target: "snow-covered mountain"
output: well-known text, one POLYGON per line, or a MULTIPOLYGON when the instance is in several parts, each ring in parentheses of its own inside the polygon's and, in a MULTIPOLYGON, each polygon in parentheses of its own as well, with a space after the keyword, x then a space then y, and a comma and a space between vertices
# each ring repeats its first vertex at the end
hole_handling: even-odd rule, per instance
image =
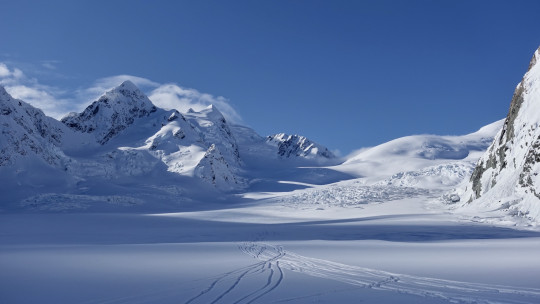
POLYGON ((331 159, 335 158, 334 154, 325 147, 314 142, 303 136, 295 135, 290 135, 283 133, 278 133, 280 134, 271 135, 266 138, 267 143, 277 148, 277 153, 279 157, 286 158, 303 157, 307 159, 331 159))
POLYGON ((125 81, 119 86, 109 91, 91 104, 81 113, 71 113, 60 120, 72 129, 82 132, 95 134, 96 141, 103 145, 115 136, 132 124, 136 119, 148 116, 157 110, 147 96, 143 93, 130 81, 125 81))
POLYGON ((235 137, 232 133, 231 128, 221 112, 214 106, 211 105, 199 112, 197 112, 191 109, 184 115, 187 119, 194 127, 200 135, 202 140, 217 147, 222 154, 226 161, 235 167, 242 167, 242 162, 240 155, 239 148, 235 137))
MULTIPOLYGON (((76 132, 93 134, 98 144, 106 146, 96 150, 98 155, 106 155, 94 168, 100 168, 106 163, 104 170, 93 170, 93 175, 107 174, 111 176, 138 176, 142 178, 158 166, 165 165, 168 171, 185 176, 196 177, 222 190, 231 190, 243 188, 242 179, 236 175, 242 166, 236 142, 223 116, 216 108, 211 106, 200 112, 190 111, 184 115, 176 110, 167 110, 158 108, 129 80, 107 92, 89 106, 81 113, 71 113, 62 119, 63 123, 76 132)), ((94 156, 85 163, 92 163, 94 156)))
POLYGON ((238 143, 242 154, 246 154, 271 159, 277 159, 285 161, 297 161, 314 164, 321 163, 323 164, 340 162, 330 150, 324 146, 314 142, 306 137, 298 135, 289 135, 282 133, 271 135, 264 137, 260 136, 256 131, 248 127, 239 125, 232 125, 231 130, 238 143))
POLYGON ((40 110, 20 100, 14 98, 6 92, 4 88, 0 86, 0 123, 2 130, 0 134, 0 166, 15 165, 20 158, 27 162, 30 159, 39 159, 52 166, 60 168, 67 159, 61 149, 62 137, 65 130, 59 122, 47 116, 40 110))
MULTIPOLYGON (((266 193, 306 188, 337 182, 357 177, 362 187, 393 188, 441 189, 455 186, 473 170, 474 164, 489 145, 503 121, 496 122, 468 135, 460 136, 417 135, 400 138, 378 146, 358 151, 344 161, 335 156, 325 147, 302 136, 281 133, 264 137, 248 127, 230 124, 214 105, 200 111, 189 110, 185 113, 156 107, 133 83, 127 81, 105 93, 80 113, 72 113, 58 121, 44 115, 41 111, 10 97, 3 89, 0 95, 3 130, 2 135, 2 165, 4 169, 0 176, 4 181, 16 180, 19 185, 32 185, 31 197, 16 196, 23 199, 25 205, 40 206, 79 198, 84 201, 141 202, 140 195, 154 198, 157 194, 164 200, 178 200, 180 192, 185 199, 201 193, 241 192, 266 193), (31 176, 44 176, 37 182, 24 182, 28 175, 20 175, 21 166, 12 160, 31 155, 53 170, 38 170, 31 176), (58 180, 50 179, 48 186, 43 185, 47 176, 62 176, 58 180), (97 195, 95 199, 89 199, 88 195, 97 195), (136 186, 138 195, 131 193, 136 186)), ((23 193, 22 188, 12 193, 23 193)), ((62 209, 65 205, 54 207, 62 209)))
MULTIPOLYGON (((136 200, 123 185, 127 183, 140 185, 139 189, 166 189, 166 193, 228 191, 238 191, 249 186, 253 164, 268 164, 271 168, 286 160, 281 158, 279 144, 271 143, 248 127, 230 125, 214 105, 200 111, 190 110, 186 113, 158 108, 131 81, 127 81, 105 93, 80 113, 71 113, 59 121, 46 116, 39 110, 22 101, 14 99, 2 87, 0 93, 0 104, 2 131, 1 135, 0 177, 8 188, 14 185, 21 188, 10 192, 15 199, 23 198, 27 195, 35 195, 23 200, 35 206, 40 206, 77 197, 86 201, 89 193, 106 201, 124 202, 136 200), (64 199, 59 199, 59 195, 69 195, 64 199), (42 164, 36 168, 36 160, 42 164)), ((297 149, 305 149, 302 153, 289 153, 288 157, 309 162, 330 156, 315 151, 329 151, 303 137, 295 136, 297 149)), ((291 172, 296 172, 291 162, 281 164, 283 168, 292 166, 291 172)), ((64 205, 54 207, 62 209, 64 205)))
POLYGON ((229 165, 224 157, 221 153, 216 144, 212 144, 197 165, 194 172, 197 177, 215 186, 219 189, 226 190, 235 190, 239 185, 243 185, 245 182, 242 178, 236 175, 229 165))
POLYGON ((511 101, 509 112, 494 140, 486 152, 479 160, 465 188, 461 194, 464 206, 471 208, 478 207, 487 210, 499 209, 507 210, 512 214, 525 216, 536 220, 540 219, 540 147, 540 64, 536 63, 540 60, 540 48, 534 54, 528 70, 521 81, 517 86, 511 101))

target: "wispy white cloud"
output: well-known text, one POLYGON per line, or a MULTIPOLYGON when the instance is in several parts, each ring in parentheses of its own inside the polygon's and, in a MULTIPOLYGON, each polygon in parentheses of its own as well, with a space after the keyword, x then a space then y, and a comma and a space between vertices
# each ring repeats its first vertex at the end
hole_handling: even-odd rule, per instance
POLYGON ((15 68, 11 69, 4 63, 0 62, 0 83, 5 84, 15 83, 20 81, 25 77, 23 73, 20 69, 15 68))
POLYGON ((214 96, 210 94, 200 92, 194 89, 186 88, 181 87, 175 84, 164 84, 156 88, 150 92, 149 97, 156 106, 167 109, 176 109, 181 112, 186 112, 191 108, 196 111, 199 111, 211 105, 216 106, 222 113, 227 120, 236 123, 241 123, 242 121, 241 117, 236 110, 232 107, 227 99, 221 96, 214 96))
POLYGON ((129 75, 118 75, 99 79, 92 86, 77 91, 77 96, 79 100, 86 100, 86 104, 98 98, 105 92, 117 86, 128 79, 132 82, 144 92, 147 92, 149 99, 157 106, 166 109, 176 109, 181 112, 186 112, 191 108, 197 112, 211 105, 215 105, 223 114, 227 120, 236 123, 242 122, 242 119, 226 98, 205 93, 202 93, 194 89, 186 88, 173 84, 161 84, 146 78, 129 75))
POLYGON ((78 100, 78 111, 82 110, 85 107, 92 102, 98 99, 101 95, 119 85, 124 81, 129 80, 132 82, 144 92, 146 92, 160 86, 160 84, 145 78, 129 75, 115 75, 117 76, 112 76, 98 79, 89 87, 76 90, 74 94, 74 99, 78 100))
POLYGON ((7 91, 15 98, 23 100, 42 110, 48 115, 57 118, 61 117, 66 111, 70 104, 70 100, 63 97, 64 93, 66 93, 58 88, 41 84, 34 78, 28 77, 19 68, 11 68, 4 63, 0 63, 0 85, 4 86, 7 91))
POLYGON ((145 78, 129 75, 115 75, 117 76, 112 76, 99 79, 89 88, 85 91, 96 93, 102 94, 102 93, 111 89, 119 85, 123 82, 127 80, 132 82, 142 90, 149 88, 154 88, 160 86, 160 84, 145 78))
POLYGON ((4 63, 0 63, 0 78, 7 77, 9 77, 11 73, 11 72, 8 68, 4 63))
POLYGON ((57 64, 58 64, 61 62, 57 60, 45 60, 41 62, 41 66, 49 70, 56 70, 57 68, 57 64))
MULTIPOLYGON (((143 91, 147 93, 150 99, 156 106, 167 109, 176 109, 182 112, 186 112, 191 108, 197 111, 201 110, 212 104, 216 106, 223 114, 227 120, 236 123, 241 123, 242 119, 236 110, 232 107, 227 99, 223 97, 200 92, 194 89, 186 88, 173 84, 161 84, 146 78, 129 75, 119 75, 98 79, 91 86, 71 91, 61 89, 57 87, 42 84, 35 78, 29 77, 17 68, 11 67, 4 63, 0 62, 0 82, 13 97, 23 100, 42 110, 48 115, 58 119, 72 111, 80 112, 92 102, 98 99, 101 95, 125 81, 130 80, 143 91)), ((54 69, 56 61, 48 61, 41 64, 50 64, 49 69, 54 69)))
POLYGON ((334 149, 330 151, 337 157, 341 157, 343 156, 341 151, 338 149, 334 149))

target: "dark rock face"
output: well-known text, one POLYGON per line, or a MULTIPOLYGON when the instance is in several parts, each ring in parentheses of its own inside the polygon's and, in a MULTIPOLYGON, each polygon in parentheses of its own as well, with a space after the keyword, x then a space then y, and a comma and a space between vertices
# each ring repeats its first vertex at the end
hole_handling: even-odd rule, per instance
MULTIPOLYGON (((498 144, 493 143, 489 150, 489 157, 485 163, 480 161, 474 170, 470 180, 476 197, 481 197, 481 187, 480 180, 487 168, 491 168, 496 169, 497 167, 501 170, 507 166, 506 154, 508 150, 507 143, 515 138, 515 121, 517 117, 524 100, 523 95, 525 91, 522 81, 516 89, 512 98, 509 111, 497 140, 498 144)), ((497 182, 495 178, 492 183, 494 186, 497 182)))
POLYGON ((540 199, 540 189, 537 189, 533 181, 533 176, 538 175, 538 172, 534 172, 534 168, 536 164, 540 163, 540 137, 539 135, 533 143, 532 142, 531 148, 528 152, 526 156, 525 162, 523 167, 523 171, 520 173, 519 180, 519 185, 530 190, 536 197, 540 199))
MULTIPOLYGON (((472 174, 468 185, 465 191, 469 203, 490 193, 490 200, 497 201, 511 198, 516 202, 525 201, 524 210, 519 210, 519 214, 526 214, 530 212, 538 212, 539 208, 530 207, 536 204, 540 204, 540 200, 533 204, 532 201, 540 199, 540 181, 537 177, 540 171, 540 100, 538 84, 540 83, 540 68, 536 65, 540 52, 539 48, 531 60, 528 71, 516 88, 511 101, 509 110, 502 128, 491 145, 478 162, 472 174)), ((513 203, 517 206, 521 203, 513 203)))
POLYGON ((505 121, 504 128, 499 139, 499 143, 502 143, 505 135, 506 135, 506 142, 512 140, 515 136, 515 127, 514 123, 516 119, 524 100, 523 97, 524 92, 524 88, 523 83, 520 83, 516 89, 513 96, 510 106, 509 112, 505 121))
MULTIPOLYGON (((480 197, 481 195, 482 186, 480 181, 484 172, 485 172, 485 168, 483 162, 480 162, 475 168, 471 176, 470 181, 472 184, 472 189, 476 198, 480 197)), ((472 201, 472 196, 469 201, 469 202, 472 201)))

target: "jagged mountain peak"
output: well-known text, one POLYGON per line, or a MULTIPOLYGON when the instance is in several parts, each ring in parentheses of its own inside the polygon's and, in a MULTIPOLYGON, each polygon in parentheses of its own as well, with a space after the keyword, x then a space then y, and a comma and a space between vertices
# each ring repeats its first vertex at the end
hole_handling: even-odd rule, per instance
POLYGON ((9 95, 5 89, 1 84, 0 87, 0 97, 7 97, 7 95, 9 95))
MULTIPOLYGON (((0 104, 2 104, 4 109, 5 108, 7 109, 8 106, 12 106, 12 103, 16 101, 17 103, 18 101, 19 106, 25 105, 29 105, 23 101, 13 98, 5 89, 1 84, 0 87, 0 104)), ((42 111, 40 110, 36 108, 37 111, 42 111)))
POLYGON ((187 113, 195 114, 197 113, 200 115, 202 115, 214 121, 220 121, 225 122, 226 120, 224 116, 215 105, 211 104, 210 105, 203 109, 198 112, 194 111, 193 110, 187 113))
POLYGON ((300 157, 309 158, 307 159, 315 158, 332 159, 336 156, 325 147, 314 142, 303 136, 297 135, 290 135, 283 133, 279 133, 277 134, 268 136, 265 141, 271 145, 277 146, 278 150, 278 155, 283 158, 300 157))
POLYGON ((236 139, 231 130, 228 123, 220 111, 213 105, 211 105, 200 111, 189 111, 184 115, 200 133, 203 140, 209 144, 215 144, 223 154, 228 163, 235 167, 242 167, 242 162, 240 158, 239 150, 236 139))
POLYGON ((117 88, 120 89, 130 91, 138 91, 139 89, 133 82, 129 80, 126 80, 120 84, 117 88))
POLYGON ((97 101, 105 104, 110 103, 114 106, 118 107, 126 104, 131 105, 135 105, 141 108, 150 108, 155 107, 148 97, 132 82, 128 80, 126 80, 118 86, 108 91, 100 97, 97 101))
POLYGON ((128 102, 138 102, 145 105, 145 107, 151 107, 155 105, 151 102, 148 98, 132 81, 127 80, 122 82, 119 86, 115 87, 104 94, 104 96, 108 95, 112 95, 113 98, 115 94, 121 95, 115 97, 118 99, 121 101, 128 102), (119 98, 120 96, 127 97, 127 99, 119 98))
POLYGON ((158 110, 143 92, 138 89, 131 81, 124 81, 122 84, 107 92, 91 104, 81 113, 71 113, 60 120, 69 127, 78 131, 88 133, 94 133, 97 141, 101 144, 105 143, 132 124, 136 119, 147 116, 158 110))

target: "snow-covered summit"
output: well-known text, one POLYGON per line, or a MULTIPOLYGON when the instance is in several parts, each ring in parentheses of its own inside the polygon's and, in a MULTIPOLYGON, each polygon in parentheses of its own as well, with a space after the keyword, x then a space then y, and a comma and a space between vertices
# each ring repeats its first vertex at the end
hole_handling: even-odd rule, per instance
POLYGON ((143 92, 142 92, 130 81, 125 81, 119 86, 107 92, 91 104, 81 113, 71 113, 60 120, 67 126, 77 131, 95 134, 96 141, 102 144, 106 143, 133 123, 136 119, 147 116, 157 110, 157 109, 143 92))
POLYGON ((479 160, 462 196, 466 205, 477 206, 488 209, 507 209, 513 213, 526 216, 535 220, 540 220, 540 77, 540 66, 538 62, 540 55, 540 49, 537 49, 530 62, 528 70, 516 88, 512 98, 509 111, 503 125, 485 154, 479 160))
POLYGON ((239 149, 236 138, 234 136, 228 123, 221 112, 215 106, 211 105, 206 108, 197 112, 193 110, 186 113, 184 115, 188 121, 192 124, 199 134, 203 141, 207 143, 208 147, 213 144, 217 147, 227 162, 234 167, 241 167, 242 165, 239 149))
MULTIPOLYGON (((230 130, 227 122, 217 108, 211 106, 199 112, 193 110, 183 114, 176 110, 157 109, 152 115, 140 119, 131 126, 116 140, 111 145, 120 145, 119 149, 133 153, 147 153, 160 163, 165 164, 168 171, 178 175, 197 178, 221 190, 227 191, 244 187, 237 173, 241 170, 242 164, 236 141, 230 130)), ((150 161, 151 165, 155 161, 150 161)))
POLYGON ((290 135, 283 133, 278 133, 280 134, 271 135, 266 138, 266 142, 271 145, 277 147, 277 153, 281 158, 302 157, 309 159, 319 158, 328 159, 332 159, 336 156, 325 147, 310 140, 304 136, 294 135, 290 135))
POLYGON ((11 98, 11 95, 8 94, 4 87, 0 85, 0 101, 5 101, 3 100, 11 98))

